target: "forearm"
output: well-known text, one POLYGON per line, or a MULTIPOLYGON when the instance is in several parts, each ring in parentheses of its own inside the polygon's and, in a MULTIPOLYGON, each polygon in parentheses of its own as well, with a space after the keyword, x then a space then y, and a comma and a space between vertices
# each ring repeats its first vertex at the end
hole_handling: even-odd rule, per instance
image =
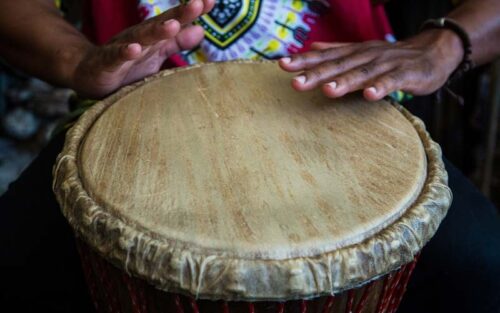
POLYGON ((500 0, 468 0, 447 16, 457 21, 466 31, 470 36, 472 47, 472 59, 476 65, 480 65, 491 61, 500 56, 500 0))
POLYGON ((71 87, 72 73, 84 54, 92 45, 78 30, 64 20, 60 13, 51 0, 0 0, 0 56, 12 65, 30 74, 57 85, 71 87))

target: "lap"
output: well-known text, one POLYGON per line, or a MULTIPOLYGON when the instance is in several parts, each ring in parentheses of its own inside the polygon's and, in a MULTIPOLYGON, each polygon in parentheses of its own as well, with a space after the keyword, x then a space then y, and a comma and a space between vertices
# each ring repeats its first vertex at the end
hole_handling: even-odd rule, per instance
POLYGON ((52 140, 49 144, 0 199, 0 259, 0 311, 7 306, 14 312, 37 312, 41 311, 62 312, 92 312, 71 229, 60 212, 52 190, 52 166, 58 153, 62 149, 63 135, 52 140))
POLYGON ((442 223, 436 234, 423 250, 400 311, 404 313, 415 312, 499 313, 500 307, 500 218, 494 206, 464 177, 462 173, 451 164, 445 161, 449 176, 449 185, 453 192, 453 201, 447 216, 442 223))

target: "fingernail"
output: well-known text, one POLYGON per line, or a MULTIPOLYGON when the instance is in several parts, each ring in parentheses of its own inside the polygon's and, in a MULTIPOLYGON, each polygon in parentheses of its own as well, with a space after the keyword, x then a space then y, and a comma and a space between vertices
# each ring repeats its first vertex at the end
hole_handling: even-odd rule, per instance
POLYGON ((375 94, 377 94, 377 91, 375 87, 370 87, 366 90, 369 92, 375 94))
POLYGON ((327 83, 327 87, 328 86, 332 89, 336 89, 337 87, 337 83, 334 81, 327 83))
POLYGON ((289 57, 283 57, 282 59, 281 57, 281 62, 285 64, 287 64, 291 63, 291 58, 289 57))
POLYGON ((131 43, 127 45, 127 49, 133 49, 135 45, 138 45, 135 43, 131 43))
POLYGON ((162 24, 163 25, 165 26, 173 22, 173 20, 165 20, 167 21, 163 21, 162 24))
POLYGON ((302 75, 298 76, 293 79, 300 84, 304 84, 306 80, 306 77, 302 75))

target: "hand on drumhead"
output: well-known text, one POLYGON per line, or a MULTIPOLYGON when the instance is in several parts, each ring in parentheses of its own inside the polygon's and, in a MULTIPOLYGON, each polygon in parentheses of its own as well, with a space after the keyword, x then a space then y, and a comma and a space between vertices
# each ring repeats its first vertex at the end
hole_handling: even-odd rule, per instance
POLYGON ((193 21, 201 15, 210 11, 216 0, 192 0, 186 5, 181 5, 165 12, 158 16, 125 30, 103 46, 91 46, 88 50, 83 52, 81 60, 73 72, 71 86, 75 91, 84 96, 94 98, 100 98, 127 84, 131 83, 158 72, 163 63, 169 56, 182 50, 191 49, 198 45, 203 38, 203 29, 199 26, 192 25, 193 21))
POLYGON ((280 66, 285 70, 291 72, 301 72, 292 81, 293 88, 299 91, 305 91, 320 87, 325 95, 329 97, 340 97, 351 92, 362 90, 365 98, 371 101, 378 100, 395 91, 400 90, 416 95, 423 95, 432 93, 443 85, 462 59, 463 49, 459 38, 453 32, 438 30, 431 30, 422 33, 404 42, 390 43, 382 41, 372 41, 360 43, 314 43, 312 51, 280 59, 280 66))

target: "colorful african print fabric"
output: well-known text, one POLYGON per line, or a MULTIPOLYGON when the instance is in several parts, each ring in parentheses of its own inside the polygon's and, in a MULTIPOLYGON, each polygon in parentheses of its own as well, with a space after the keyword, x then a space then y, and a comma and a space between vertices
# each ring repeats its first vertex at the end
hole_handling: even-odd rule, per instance
MULTIPOLYGON (((304 47, 304 43, 307 39, 319 16, 328 10, 329 5, 328 1, 308 0, 217 0, 215 6, 212 11, 198 19, 196 23, 205 29, 205 40, 196 49, 183 53, 183 58, 190 64, 209 61, 222 61, 234 59, 273 59, 298 52, 304 47)), ((177 0, 140 0, 140 11, 144 18, 149 18, 156 15, 165 10, 178 4, 177 0)))

